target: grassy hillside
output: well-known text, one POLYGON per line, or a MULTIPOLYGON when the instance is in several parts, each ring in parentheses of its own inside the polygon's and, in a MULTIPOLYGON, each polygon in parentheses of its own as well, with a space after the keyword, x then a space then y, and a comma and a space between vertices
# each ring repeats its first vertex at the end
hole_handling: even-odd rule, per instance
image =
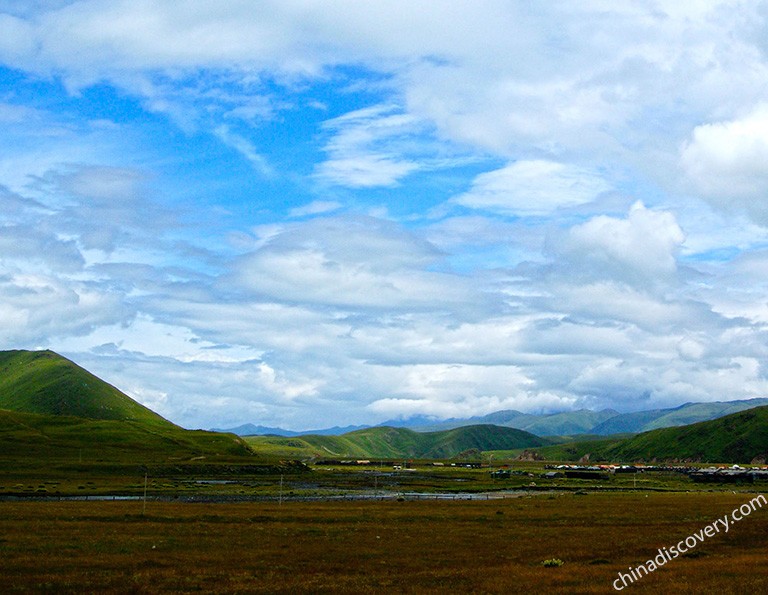
POLYGON ((751 399, 734 401, 701 403, 688 403, 675 408, 654 410, 622 414, 616 416, 594 427, 593 432, 599 434, 607 435, 625 432, 637 433, 662 428, 680 426, 714 419, 756 407, 768 405, 768 399, 751 399))
POLYGON ((671 410, 656 409, 652 410, 642 411, 620 414, 593 427, 591 431, 596 434, 609 435, 619 433, 637 433, 650 429, 647 425, 671 412, 671 410))
POLYGON ((678 461, 720 463, 749 463, 755 459, 766 459, 768 455, 768 405, 750 409, 713 420, 677 427, 663 428, 642 433, 627 439, 608 438, 600 441, 581 441, 534 449, 537 454, 551 461, 576 461, 588 454, 591 461, 631 462, 678 461))
POLYGON ((756 407, 768 405, 768 399, 757 399, 703 403, 688 403, 678 407, 626 413, 619 413, 610 409, 595 411, 586 409, 550 414, 528 414, 513 410, 498 411, 484 416, 465 419, 453 419, 442 422, 412 427, 418 431, 437 431, 480 424, 490 424, 520 429, 541 436, 548 437, 573 434, 594 434, 609 436, 617 434, 638 433, 658 428, 679 426, 718 418, 730 414, 756 407))
POLYGON ((586 433, 592 433, 592 428, 599 424, 616 415, 615 411, 609 410, 595 411, 583 409, 576 411, 540 416, 540 419, 533 419, 518 426, 522 429, 540 436, 586 433))
POLYGON ((302 458, 383 458, 389 459, 408 458, 451 458, 468 451, 506 450, 547 445, 547 440, 517 429, 488 425, 477 425, 436 432, 418 432, 404 428, 377 427, 354 431, 340 436, 307 435, 298 437, 252 436, 245 439, 257 452, 302 458))
POLYGON ((231 460, 245 457, 252 460, 253 453, 248 445, 236 435, 186 430, 168 421, 72 362, 52 352, 0 351, 0 471, 42 468, 64 464, 140 464, 194 461, 231 460))
POLYGON ((47 465, 59 463, 154 463, 180 461, 203 460, 211 458, 252 457, 253 453, 245 442, 234 435, 185 430, 172 425, 154 426, 131 421, 95 420, 71 416, 39 414, 0 410, 0 462, 4 468, 9 465, 16 467, 36 462, 47 465))
POLYGON ((768 406, 768 399, 752 399, 728 402, 696 403, 690 403, 666 413, 645 426, 643 431, 669 427, 687 425, 698 422, 711 420, 760 406, 768 406))
POLYGON ((610 448, 606 454, 624 460, 683 460, 709 462, 738 463, 748 463, 757 457, 765 459, 768 454, 768 406, 751 409, 712 420, 674 428, 664 428, 643 433, 621 442, 610 448))
POLYGON ((0 356, 0 409, 31 413, 72 416, 91 419, 112 420, 125 420, 157 426, 174 426, 170 422, 132 399, 117 389, 65 358, 51 351, 1 351, 0 356))

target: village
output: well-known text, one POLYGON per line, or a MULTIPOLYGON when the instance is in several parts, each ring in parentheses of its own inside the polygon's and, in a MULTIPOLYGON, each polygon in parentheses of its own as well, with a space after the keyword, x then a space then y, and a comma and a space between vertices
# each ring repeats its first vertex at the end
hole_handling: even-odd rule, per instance
MULTIPOLYGON (((606 465, 578 465, 560 464, 545 466, 546 471, 539 476, 546 479, 558 479, 556 478, 607 480, 614 474, 676 473, 684 475, 698 483, 754 483, 758 481, 768 481, 768 467, 744 467, 739 465, 698 467, 671 465, 616 464, 606 465)), ((535 476, 528 471, 515 470, 505 466, 490 473, 493 478, 498 479, 510 478, 515 475, 522 475, 535 476)))

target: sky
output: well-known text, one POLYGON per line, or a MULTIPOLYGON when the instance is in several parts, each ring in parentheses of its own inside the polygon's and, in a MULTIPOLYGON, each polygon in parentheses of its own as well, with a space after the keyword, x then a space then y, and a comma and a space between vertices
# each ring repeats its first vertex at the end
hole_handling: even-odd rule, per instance
POLYGON ((476 416, 507 408, 531 413, 610 408, 623 412, 710 401, 768 397, 768 7, 765 1, 352 1, 0 0, 0 349, 53 349, 174 422, 189 428, 231 427, 251 423, 297 430, 425 416, 437 419, 476 416))

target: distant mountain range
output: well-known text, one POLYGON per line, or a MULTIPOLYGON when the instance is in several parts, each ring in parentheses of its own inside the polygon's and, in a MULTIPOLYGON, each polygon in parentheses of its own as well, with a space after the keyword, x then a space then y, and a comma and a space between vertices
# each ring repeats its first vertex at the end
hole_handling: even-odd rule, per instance
POLYGON ((533 449, 525 453, 529 457, 558 461, 575 461, 587 459, 591 462, 611 461, 638 462, 699 462, 722 463, 765 463, 768 458, 768 406, 761 406, 724 416, 717 419, 676 427, 663 428, 649 431, 624 439, 607 439, 592 441, 580 441, 533 449))
POLYGON ((255 451, 283 457, 323 459, 436 459, 470 457, 478 460, 482 452, 492 450, 509 450, 531 448, 551 444, 551 441, 521 430, 493 425, 475 425, 434 432, 416 432, 408 428, 374 427, 349 432, 340 436, 324 435, 303 435, 299 437, 263 436, 251 436, 244 438, 255 451))
MULTIPOLYGON (((481 416, 462 419, 451 419, 439 422, 426 417, 415 417, 402 420, 390 420, 374 427, 386 426, 407 428, 419 432, 434 432, 475 425, 495 425, 523 430, 538 436, 574 436, 584 434, 606 436, 616 434, 639 433, 659 428, 679 426, 710 420, 741 411, 768 404, 768 398, 757 398, 748 400, 722 401, 703 403, 689 403, 673 408, 622 413, 609 409, 594 411, 585 409, 569 412, 546 414, 528 414, 513 410, 504 410, 481 416)), ((213 431, 230 432, 241 436, 256 435, 271 435, 289 437, 311 435, 340 435, 370 426, 350 426, 298 432, 272 427, 256 426, 251 423, 239 427, 213 431)))
POLYGON ((268 435, 287 437, 292 437, 310 434, 315 435, 339 435, 358 430, 370 427, 363 425, 352 425, 343 427, 335 426, 330 428, 314 430, 298 431, 285 430, 281 428, 258 425, 248 423, 236 427, 227 429, 215 428, 211 428, 211 431, 217 432, 232 433, 241 436, 268 435))
POLYGON ((495 425, 474 425, 432 432, 416 432, 408 428, 376 427, 353 431, 339 436, 304 435, 296 437, 252 436, 244 438, 256 452, 298 459, 334 459, 471 458, 478 460, 487 454, 506 459, 515 457, 556 461, 625 462, 694 462, 739 463, 764 462, 768 456, 768 406, 761 406, 731 414, 712 420, 681 426, 662 428, 631 436, 615 435, 603 438, 592 435, 574 436, 570 442, 560 438, 543 438, 521 430, 495 425))
POLYGON ((747 463, 768 458, 768 399, 686 404, 676 408, 622 414, 609 410, 535 415, 505 410, 481 417, 419 425, 417 429, 383 426, 362 429, 334 428, 308 435, 277 436, 280 429, 248 425, 235 429, 248 433, 266 430, 272 436, 252 436, 242 439, 230 433, 183 430, 72 362, 52 352, 0 351, 0 465, 26 465, 25 461, 69 464, 78 461, 138 464, 210 460, 241 460, 252 456, 252 460, 319 459, 480 458, 484 453, 563 461, 587 458, 592 461, 693 461, 747 463), (641 432, 633 437, 617 434, 641 432))

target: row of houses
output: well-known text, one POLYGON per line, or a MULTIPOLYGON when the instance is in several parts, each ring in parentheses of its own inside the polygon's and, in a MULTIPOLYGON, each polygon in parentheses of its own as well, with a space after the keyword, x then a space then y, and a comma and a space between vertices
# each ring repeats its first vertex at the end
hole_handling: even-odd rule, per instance
MULTIPOLYGON (((574 465, 563 464, 545 466, 546 472, 540 476, 547 479, 563 478, 606 480, 613 474, 629 474, 659 472, 678 473, 686 475, 696 482, 731 483, 753 483, 757 481, 768 481, 768 467, 754 468, 745 468, 735 465, 728 467, 714 467, 706 468, 679 466, 647 465, 574 465)), ((506 468, 491 472, 491 476, 495 479, 503 479, 518 475, 534 476, 530 472, 506 468)))
POLYGON ((689 477, 695 482, 701 483, 705 482, 720 483, 753 483, 756 481, 768 481, 768 469, 762 468, 743 468, 736 465, 730 468, 717 468, 713 467, 704 469, 698 469, 689 473, 689 477))

